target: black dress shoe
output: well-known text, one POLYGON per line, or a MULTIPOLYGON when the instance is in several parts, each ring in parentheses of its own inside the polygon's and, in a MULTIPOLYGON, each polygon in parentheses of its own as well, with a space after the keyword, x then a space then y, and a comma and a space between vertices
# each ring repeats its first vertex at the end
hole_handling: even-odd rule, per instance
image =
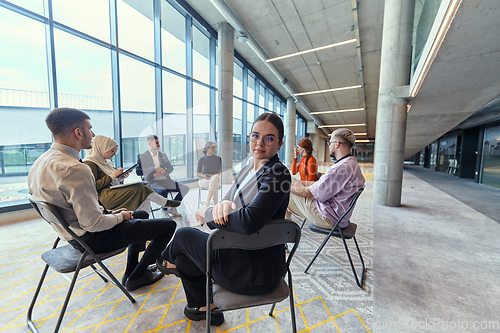
POLYGON ((170 275, 172 274, 180 278, 177 268, 168 268, 167 265, 167 260, 166 260, 159 258, 156 262, 156 266, 162 273, 166 275, 170 275))
POLYGON ((166 204, 162 207, 165 208, 172 207, 176 207, 180 206, 181 202, 182 201, 172 200, 167 200, 166 204))
POLYGON ((128 278, 126 282, 125 287, 127 291, 134 291, 144 286, 150 285, 153 284, 161 279, 164 275, 162 272, 158 271, 150 272, 152 271, 147 270, 146 271, 140 278, 134 279, 128 278))
MULTIPOLYGON (((156 264, 152 265, 147 268, 147 271, 152 272, 158 271, 158 268, 156 264)), ((122 285, 125 286, 128 278, 130 274, 128 274, 124 273, 122 276, 122 285)))
MULTIPOLYGON (((193 321, 198 321, 205 320, 206 318, 206 311, 201 311, 197 308, 193 308, 186 306, 184 310, 184 313, 187 318, 193 321)), ((211 323, 209 323, 213 326, 219 326, 223 324, 224 320, 223 312, 219 309, 215 308, 211 310, 211 323)))

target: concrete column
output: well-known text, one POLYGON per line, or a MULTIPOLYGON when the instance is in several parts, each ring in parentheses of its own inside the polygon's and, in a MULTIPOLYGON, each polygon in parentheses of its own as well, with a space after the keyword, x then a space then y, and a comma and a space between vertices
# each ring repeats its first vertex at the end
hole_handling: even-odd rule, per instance
POLYGON ((319 156, 321 153, 319 146, 320 139, 318 134, 313 134, 315 135, 310 135, 310 137, 309 137, 313 144, 313 148, 314 150, 313 154, 316 158, 319 163, 319 156))
POLYGON ((233 160, 233 81, 234 55, 234 30, 229 23, 224 22, 218 24, 218 82, 219 91, 218 98, 218 119, 217 123, 218 143, 218 147, 219 153, 222 159, 222 184, 230 184, 233 180, 233 170, 232 166, 233 160))
POLYGON ((404 156, 407 110, 407 103, 405 99, 399 97, 395 92, 398 87, 408 85, 409 81, 411 60, 411 51, 413 27, 415 0, 385 0, 384 15, 379 89, 377 112, 374 170, 374 191, 373 198, 375 203, 387 206, 401 206, 402 179, 404 156))
POLYGON ((286 148, 285 153, 285 161, 282 162, 291 170, 293 161, 293 157, 294 155, 293 150, 295 143, 295 137, 296 115, 296 108, 294 99, 290 97, 287 100, 287 111, 285 115, 285 144, 286 148))

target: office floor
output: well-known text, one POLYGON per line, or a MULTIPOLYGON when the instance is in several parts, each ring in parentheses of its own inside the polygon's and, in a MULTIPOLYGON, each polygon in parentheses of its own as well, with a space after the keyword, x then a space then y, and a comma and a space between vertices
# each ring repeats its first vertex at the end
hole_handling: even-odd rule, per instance
MULTIPOLYGON (((323 237, 304 228, 301 243, 292 264, 297 324, 300 332, 465 332, 500 332, 498 310, 500 306, 500 288, 495 280, 500 274, 498 237, 500 224, 480 212, 480 207, 472 208, 405 170, 403 190, 403 206, 398 208, 383 207, 372 204, 371 165, 363 165, 365 176, 369 182, 354 211, 352 220, 358 224, 357 236, 367 268, 367 278, 364 290, 359 289, 355 282, 343 247, 337 239, 330 241, 307 274, 302 273, 323 237)), ((191 322, 183 316, 182 310, 185 305, 185 296, 179 279, 173 276, 166 276, 155 285, 142 288, 132 293, 138 302, 133 304, 113 285, 103 283, 101 279, 85 270, 77 283, 62 326, 64 332, 204 332, 204 322, 191 322)), ((40 219, 0 227, 0 332, 29 332, 26 322, 26 312, 43 267, 40 255, 50 247, 55 237, 54 232, 40 219)), ((213 332, 291 332, 288 301, 279 302, 275 317, 268 317, 269 306, 228 312, 225 323, 213 332)), ((34 312, 34 318, 41 331, 52 331, 68 284, 65 277, 51 270, 34 312)), ((177 220, 179 226, 195 225, 193 214, 197 204, 198 189, 191 189, 180 210, 184 217, 177 220)), ((106 262, 119 279, 124 270, 126 255, 122 254, 106 262)))

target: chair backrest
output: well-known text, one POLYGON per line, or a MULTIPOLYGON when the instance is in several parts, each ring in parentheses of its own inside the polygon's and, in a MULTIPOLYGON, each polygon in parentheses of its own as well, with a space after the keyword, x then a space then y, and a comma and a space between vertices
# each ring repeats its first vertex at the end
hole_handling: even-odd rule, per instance
POLYGON ((353 209, 355 205, 357 200, 361 194, 363 192, 364 188, 361 188, 357 190, 357 191, 354 195, 348 208, 337 221, 333 228, 334 230, 338 225, 349 212, 353 209))
POLYGON ((287 268, 292 257, 299 243, 301 235, 300 227, 294 222, 290 220, 280 219, 282 220, 274 220, 267 224, 259 231, 250 235, 241 234, 218 229, 210 235, 207 244, 207 263, 211 262, 211 251, 218 249, 233 249, 256 250, 262 249, 286 243, 294 243, 293 248, 289 255, 287 262, 287 268))
POLYGON ((28 199, 37 212, 44 220, 50 224, 56 224, 62 226, 67 233, 71 235, 72 238, 76 240, 86 249, 87 244, 83 245, 81 240, 70 228, 68 223, 60 212, 56 206, 46 202, 42 202, 34 200, 31 198, 28 199))

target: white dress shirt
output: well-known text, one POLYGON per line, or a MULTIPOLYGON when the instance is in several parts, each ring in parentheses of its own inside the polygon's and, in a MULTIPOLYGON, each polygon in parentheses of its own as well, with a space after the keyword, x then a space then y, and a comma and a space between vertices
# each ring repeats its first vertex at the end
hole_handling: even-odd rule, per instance
MULTIPOLYGON (((149 149, 148 150, 152 157, 152 158, 155 168, 157 168, 161 167, 159 159, 159 154, 157 150, 156 155, 149 149)), ((161 177, 154 177, 154 179, 166 179, 168 178, 164 175, 159 176, 161 177)))
MULTIPOLYGON (((28 190, 34 200, 50 203, 58 207, 72 229, 78 236, 82 236, 86 231, 95 232, 107 230, 122 222, 123 218, 121 214, 102 214, 98 201, 98 196, 95 185, 95 180, 90 168, 86 165, 80 162, 80 158, 77 150, 71 147, 57 143, 53 143, 50 149, 38 158, 33 165, 28 176, 28 190)), ((70 241, 71 237, 60 225, 52 225, 62 239, 70 241)))

